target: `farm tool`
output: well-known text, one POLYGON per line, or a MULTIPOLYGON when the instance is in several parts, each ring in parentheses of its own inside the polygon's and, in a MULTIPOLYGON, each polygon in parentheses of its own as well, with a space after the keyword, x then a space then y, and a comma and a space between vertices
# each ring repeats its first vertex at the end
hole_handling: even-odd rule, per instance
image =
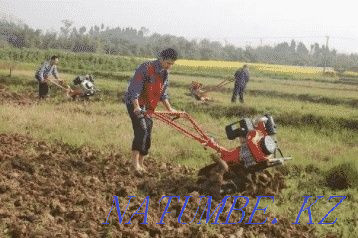
POLYGON ((62 81, 57 82, 54 80, 50 78, 46 78, 47 80, 47 81, 61 89, 65 91, 67 96, 70 96, 73 91, 72 90, 69 85, 65 85, 62 81))
POLYGON ((70 94, 70 96, 74 99, 76 99, 76 97, 80 97, 88 100, 89 98, 90 97, 95 95, 95 93, 99 91, 95 86, 94 81, 94 77, 91 75, 87 75, 83 76, 77 76, 73 81, 75 87, 70 94))
POLYGON ((187 112, 153 112, 152 117, 161 121, 171 126, 186 136, 195 140, 202 144, 205 148, 209 147, 218 153, 213 158, 216 162, 199 170, 199 178, 198 182, 203 191, 215 197, 219 197, 223 194, 231 192, 241 192, 244 194, 274 194, 279 192, 284 186, 283 176, 277 172, 273 175, 266 169, 274 166, 281 165, 291 157, 284 157, 279 147, 275 138, 276 130, 276 126, 272 117, 267 114, 262 117, 252 120, 248 118, 244 118, 225 127, 228 140, 232 140, 239 138, 241 145, 232 149, 228 149, 220 145, 212 138, 207 135, 187 112), (179 123, 179 119, 186 121, 187 124, 179 123), (282 156, 277 158, 277 152, 282 156))
POLYGON ((208 101, 211 99, 208 96, 208 95, 207 91, 203 90, 203 84, 200 83, 193 80, 190 88, 190 92, 193 97, 197 100, 202 101, 208 101))
POLYGON ((87 76, 82 79, 78 77, 75 78, 74 82, 75 88, 73 89, 68 85, 64 84, 62 81, 58 82, 50 78, 47 78, 47 81, 61 89, 66 93, 67 97, 72 97, 73 100, 77 97, 81 97, 87 99, 91 96, 93 96, 97 90, 94 85, 94 81, 92 76, 87 78, 87 76))
POLYGON ((203 84, 196 81, 192 81, 192 83, 190 89, 189 89, 192 96, 194 96, 196 100, 203 101, 209 101, 211 100, 209 96, 208 95, 209 92, 212 91, 216 90, 224 86, 229 83, 233 82, 235 80, 231 79, 226 79, 224 80, 212 88, 204 89, 203 84))

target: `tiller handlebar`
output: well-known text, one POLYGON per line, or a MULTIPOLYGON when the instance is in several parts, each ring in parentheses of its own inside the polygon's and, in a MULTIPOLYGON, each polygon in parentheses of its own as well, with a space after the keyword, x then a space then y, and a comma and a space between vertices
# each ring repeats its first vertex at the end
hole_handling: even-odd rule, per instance
POLYGON ((161 121, 171 126, 186 136, 195 140, 202 144, 203 146, 211 148, 221 155, 221 159, 227 162, 235 162, 239 157, 239 148, 235 148, 230 150, 225 148, 214 141, 214 139, 209 137, 199 126, 195 121, 188 113, 184 112, 153 112, 152 117, 161 121), (185 120, 191 124, 188 127, 178 123, 177 119, 181 119, 185 120))

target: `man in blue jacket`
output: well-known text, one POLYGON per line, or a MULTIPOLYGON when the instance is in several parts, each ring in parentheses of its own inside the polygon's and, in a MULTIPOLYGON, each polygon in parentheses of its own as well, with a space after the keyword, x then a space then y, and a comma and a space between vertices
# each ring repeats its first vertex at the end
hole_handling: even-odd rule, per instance
POLYGON ((51 75, 56 79, 62 82, 59 78, 57 69, 57 65, 59 61, 59 57, 55 55, 53 55, 50 59, 49 61, 44 62, 40 68, 36 71, 35 77, 37 80, 39 84, 39 99, 45 99, 48 94, 49 89, 48 86, 48 77, 51 75))
POLYGON ((237 98, 238 94, 239 95, 239 99, 241 103, 244 103, 244 99, 243 97, 247 82, 249 81, 249 70, 247 65, 244 65, 243 68, 236 71, 234 77, 235 75, 235 85, 231 101, 234 103, 236 102, 237 98))

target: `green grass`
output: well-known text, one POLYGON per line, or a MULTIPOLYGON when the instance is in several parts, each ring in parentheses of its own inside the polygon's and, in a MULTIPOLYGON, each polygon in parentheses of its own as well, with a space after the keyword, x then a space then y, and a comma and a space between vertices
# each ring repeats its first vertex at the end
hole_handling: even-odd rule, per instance
MULTIPOLYGON (((138 65, 142 62, 150 59, 144 58, 121 56, 117 56, 101 54, 87 53, 76 53, 60 50, 19 49, 15 48, 0 48, 0 60, 3 62, 8 62, 5 64, 15 64, 15 67, 19 67, 20 62, 32 63, 39 64, 53 55, 58 55, 61 61, 61 65, 64 71, 73 73, 94 72, 103 72, 107 71, 110 74, 114 72, 132 71, 138 65)), ((252 76, 263 78, 266 77, 284 80, 315 81, 335 83, 338 81, 339 77, 335 76, 329 76, 317 73, 317 74, 307 74, 291 72, 285 72, 263 71, 253 65, 250 69, 252 76)), ((204 67, 200 66, 196 67, 180 66, 175 66, 173 69, 173 74, 192 76, 199 77, 197 76, 224 78, 232 78, 236 69, 228 67, 224 68, 216 67, 204 67)), ((349 77, 353 84, 357 85, 358 79, 348 73, 340 76, 341 77, 349 77)))
POLYGON ((87 70, 96 71, 105 70, 109 71, 113 70, 116 71, 121 70, 119 71, 131 70, 135 68, 144 59, 135 57, 117 56, 113 56, 101 54, 85 53, 77 53, 69 52, 58 50, 48 50, 26 49, 6 48, 2 48, 0 51, 0 58, 3 62, 7 62, 14 63, 16 67, 21 67, 22 62, 29 63, 37 65, 48 59, 53 55, 56 55, 60 57, 60 63, 62 67, 66 69, 87 70))

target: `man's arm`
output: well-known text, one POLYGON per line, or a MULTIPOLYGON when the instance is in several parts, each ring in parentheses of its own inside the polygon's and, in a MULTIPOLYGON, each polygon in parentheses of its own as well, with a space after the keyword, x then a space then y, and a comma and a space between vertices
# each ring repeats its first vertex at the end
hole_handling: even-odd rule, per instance
POLYGON ((163 101, 162 99, 162 102, 166 109, 171 112, 176 112, 176 110, 172 108, 170 104, 168 99, 164 99, 163 101))
POLYGON ((43 76, 45 71, 45 69, 47 65, 46 61, 45 63, 43 63, 38 72, 38 76, 40 80, 40 82, 44 82, 45 80, 43 76))
POLYGON ((140 65, 136 70, 134 75, 129 84, 128 89, 129 98, 132 103, 134 108, 134 112, 142 110, 140 108, 138 99, 143 89, 144 81, 144 75, 145 69, 146 69, 144 65, 140 65))
POLYGON ((163 90, 163 94, 162 94, 160 99, 167 110, 171 112, 175 112, 176 110, 172 108, 168 99, 169 99, 168 90, 168 86, 169 82, 167 78, 166 79, 163 90))
POLYGON ((164 101, 165 99, 169 99, 168 91, 168 87, 169 83, 168 79, 166 77, 165 82, 163 86, 163 92, 160 98, 161 101, 164 101))
POLYGON ((245 82, 246 84, 249 80, 249 73, 247 72, 246 71, 244 75, 245 77, 245 82))
POLYGON ((235 80, 238 79, 238 78, 240 74, 240 70, 237 70, 234 75, 235 80))
POLYGON ((138 99, 134 99, 133 101, 132 99, 132 104, 134 108, 133 111, 135 114, 139 113, 141 110, 138 99))
POLYGON ((58 67, 54 66, 53 65, 52 74, 55 78, 55 79, 59 79, 57 68, 58 67))

